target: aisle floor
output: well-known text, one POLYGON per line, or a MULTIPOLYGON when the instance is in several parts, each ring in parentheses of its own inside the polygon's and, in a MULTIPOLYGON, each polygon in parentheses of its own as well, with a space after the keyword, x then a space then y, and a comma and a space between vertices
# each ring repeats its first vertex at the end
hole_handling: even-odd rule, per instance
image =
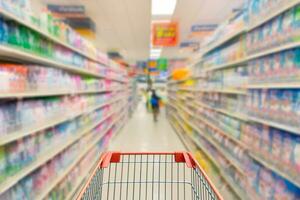
POLYGON ((140 152, 151 152, 180 151, 184 151, 186 150, 181 141, 170 125, 166 117, 165 111, 163 108, 160 114, 159 119, 157 123, 153 122, 152 113, 148 113, 144 105, 140 103, 137 108, 133 116, 124 127, 122 131, 115 137, 110 146, 109 149, 113 151, 140 152))

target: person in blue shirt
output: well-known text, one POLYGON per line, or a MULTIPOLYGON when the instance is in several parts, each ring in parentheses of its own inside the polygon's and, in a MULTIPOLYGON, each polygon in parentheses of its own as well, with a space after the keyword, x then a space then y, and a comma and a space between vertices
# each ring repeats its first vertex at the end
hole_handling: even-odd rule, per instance
POLYGON ((153 118, 154 122, 157 122, 158 120, 158 116, 160 109, 160 102, 161 98, 157 95, 155 90, 152 90, 152 93, 150 101, 152 109, 153 114, 153 118))

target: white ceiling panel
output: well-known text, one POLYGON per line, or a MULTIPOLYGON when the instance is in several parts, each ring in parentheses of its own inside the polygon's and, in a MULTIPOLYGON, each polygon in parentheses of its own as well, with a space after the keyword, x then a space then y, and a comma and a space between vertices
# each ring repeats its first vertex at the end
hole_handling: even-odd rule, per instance
MULTIPOLYGON (((65 5, 75 4, 81 4, 85 5, 87 15, 93 19, 97 27, 97 36, 96 45, 104 51, 115 50, 119 51, 128 61, 133 63, 137 60, 147 59, 149 56, 150 38, 151 30, 151 0, 32 0, 36 11, 41 8, 42 5, 49 3, 65 5)), ((242 4, 243 0, 178 0, 176 8, 172 19, 179 22, 180 30, 180 42, 188 39, 190 29, 193 24, 213 24, 222 22, 231 12, 233 8, 237 8, 242 4)), ((162 56, 169 58, 178 58, 189 57, 191 53, 175 47, 176 48, 164 48, 162 56)))

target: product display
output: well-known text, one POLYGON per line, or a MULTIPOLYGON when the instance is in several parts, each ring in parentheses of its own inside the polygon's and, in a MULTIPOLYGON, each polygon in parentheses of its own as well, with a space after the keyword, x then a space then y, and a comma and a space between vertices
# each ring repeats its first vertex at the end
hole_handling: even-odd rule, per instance
POLYGON ((0 64, 0 199, 7 200, 14 199, 18 200, 47 199, 57 200, 64 199, 71 199, 79 187, 88 176, 100 155, 109 145, 111 138, 117 134, 127 120, 129 97, 129 78, 125 69, 102 53, 93 45, 60 20, 53 17, 51 13, 46 10, 42 11, 38 16, 32 15, 31 0, 0 0, 0 54, 3 59, 0 64))
MULTIPOLYGON (((191 86, 185 86, 185 81, 169 84, 169 117, 181 124, 183 134, 187 134, 200 150, 211 156, 211 161, 220 171, 219 175, 238 199, 287 199, 292 200, 300 198, 299 162, 300 156, 300 134, 298 105, 299 93, 299 39, 299 1, 267 1, 251 0, 245 4, 244 18, 244 32, 233 28, 227 23, 217 29, 215 34, 209 39, 210 43, 203 48, 202 56, 194 66, 196 75, 189 77, 197 82, 191 86), (221 28, 225 33, 229 29, 234 31, 233 33, 221 35, 221 28), (193 130, 193 134, 190 133, 189 128, 193 130)), ((238 23, 241 18, 233 18, 230 24, 238 23)))

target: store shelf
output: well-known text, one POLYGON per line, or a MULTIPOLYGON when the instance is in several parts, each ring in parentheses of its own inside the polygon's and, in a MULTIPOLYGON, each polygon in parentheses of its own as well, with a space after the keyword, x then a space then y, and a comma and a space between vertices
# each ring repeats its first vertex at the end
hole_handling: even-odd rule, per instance
POLYGON ((204 72, 214 71, 217 70, 224 69, 237 66, 242 65, 248 64, 247 63, 248 60, 245 58, 243 59, 242 59, 228 63, 223 64, 215 66, 216 67, 209 67, 211 68, 204 69, 204 72))
POLYGON ((26 167, 24 168, 16 174, 8 178, 2 183, 0 185, 0 194, 4 193, 6 191, 17 183, 22 179, 35 170, 47 162, 67 148, 73 144, 85 135, 99 124, 103 122, 115 113, 117 111, 113 111, 101 119, 94 123, 86 127, 79 131, 78 132, 75 136, 72 136, 63 140, 60 144, 55 144, 55 147, 52 147, 47 151, 38 156, 35 161, 30 164, 26 167))
POLYGON ((256 117, 248 116, 249 121, 251 121, 263 124, 276 128, 287 131, 293 133, 297 135, 300 135, 300 128, 292 127, 288 125, 283 125, 279 123, 274 122, 267 120, 261 119, 256 117))
POLYGON ((298 181, 293 177, 283 172, 275 166, 273 164, 269 163, 268 163, 266 159, 262 158, 258 155, 254 153, 249 153, 249 154, 253 159, 257 161, 264 166, 277 174, 284 178, 288 180, 296 186, 300 188, 300 183, 298 179, 298 181))
POLYGON ((55 68, 66 70, 70 72, 77 73, 83 75, 93 76, 93 77, 112 80, 120 82, 127 82, 124 80, 117 79, 115 78, 107 77, 106 75, 102 75, 95 72, 90 71, 90 70, 79 67, 75 67, 74 65, 66 64, 65 64, 61 62, 55 61, 52 59, 43 57, 29 52, 23 49, 19 48, 9 47, 11 46, 0 45, 0 57, 2 58, 6 58, 11 59, 15 61, 22 61, 26 62, 33 63, 48 65, 52 67, 57 67, 55 68))
POLYGON ((66 197, 65 199, 67 200, 71 200, 72 198, 73 197, 74 197, 76 192, 78 192, 78 188, 79 188, 81 184, 82 186, 84 179, 85 181, 87 177, 88 178, 91 172, 91 170, 93 170, 99 162, 99 157, 96 157, 95 159, 91 161, 89 166, 86 168, 84 173, 79 177, 78 181, 74 183, 73 188, 66 197))
POLYGON ((217 149, 220 153, 221 154, 230 162, 232 166, 234 166, 237 171, 242 175, 244 176, 245 174, 243 169, 238 162, 233 157, 233 156, 228 153, 222 148, 221 149, 220 145, 215 142, 213 138, 208 137, 207 135, 203 134, 201 130, 189 120, 184 117, 180 113, 179 116, 182 120, 196 131, 210 143, 217 149))
MULTIPOLYGON (((217 161, 212 157, 210 152, 201 144, 200 140, 196 140, 192 135, 187 134, 187 135, 205 154, 218 169, 220 172, 221 177, 222 177, 229 186, 235 193, 240 199, 249 199, 245 193, 245 192, 241 190, 237 184, 232 181, 232 180, 227 174, 217 161)), ((202 135, 203 134, 199 132, 199 134, 200 134, 202 135)), ((177 121, 179 120, 176 117, 177 121)), ((197 131, 199 131, 198 129, 197 131)))
POLYGON ((248 121, 247 117, 241 114, 240 114, 226 110, 226 109, 215 108, 204 103, 198 101, 194 103, 197 104, 195 105, 202 107, 212 110, 216 111, 234 118, 244 121, 248 121))
POLYGON ((211 93, 219 93, 230 94, 243 95, 247 95, 247 94, 246 90, 240 89, 232 89, 228 88, 220 89, 209 89, 199 88, 194 90, 196 91, 195 92, 211 93))
POLYGON ((104 63, 99 62, 95 57, 84 53, 84 51, 70 45, 65 42, 61 41, 60 39, 55 37, 48 33, 42 30, 41 28, 37 27, 26 21, 25 21, 17 16, 14 15, 3 9, 0 9, 0 15, 10 20, 12 20, 16 22, 21 25, 23 25, 28 28, 36 32, 50 40, 67 48, 91 60, 100 64, 104 64, 104 63))
MULTIPOLYGON (((37 196, 36 200, 42 200, 52 191, 54 187, 60 183, 72 170, 83 158, 98 142, 102 139, 105 135, 115 124, 121 117, 118 117, 118 119, 113 121, 108 128, 107 128, 100 134, 84 149, 81 152, 76 158, 76 159, 69 167, 64 170, 64 172, 57 177, 54 178, 52 182, 49 183, 51 184, 47 184, 47 188, 43 191, 37 196)), ((121 114, 120 116, 122 116, 121 114)))
POLYGON ((249 84, 244 87, 247 89, 296 89, 300 88, 300 86, 299 82, 292 83, 291 81, 291 83, 285 82, 287 83, 269 83, 253 84, 249 84))
POLYGON ((264 51, 250 55, 247 58, 248 61, 262 57, 272 54, 280 52, 286 50, 295 48, 300 46, 300 42, 294 42, 290 43, 282 45, 275 45, 277 46, 264 51))
POLYGON ((245 27, 243 28, 242 28, 234 33, 233 33, 221 40, 215 43, 215 44, 208 48, 203 51, 202 55, 205 55, 226 43, 235 38, 236 38, 241 35, 247 32, 246 27, 245 27))
MULTIPOLYGON (((99 161, 99 157, 96 157, 91 163, 85 171, 85 173, 81 175, 77 182, 72 186, 73 188, 66 197, 65 199, 68 200, 72 200, 73 196, 74 198, 77 192, 78 193, 80 186, 83 185, 84 181, 85 180, 90 176, 91 170, 93 170, 97 165, 99 161)), ((123 125, 120 125, 118 129, 113 135, 114 136, 122 129, 123 125)))
POLYGON ((52 90, 46 91, 30 91, 19 93, 0 93, 0 99, 9 98, 20 98, 39 97, 54 96, 71 95, 88 94, 101 93, 119 91, 123 89, 119 88, 116 88, 114 89, 109 89, 91 90, 75 91, 74 89, 73 91, 67 90, 56 90, 50 91, 52 90))
POLYGON ((267 16, 264 16, 260 17, 261 20, 255 23, 248 28, 248 32, 260 26, 274 18, 279 15, 283 13, 293 7, 300 3, 300 0, 287 0, 289 1, 285 1, 285 5, 281 6, 278 10, 272 12, 268 12, 271 13, 267 16))
POLYGON ((52 119, 48 119, 45 121, 39 124, 37 124, 31 127, 27 127, 0 137, 0 145, 4 145, 19 139, 33 134, 37 132, 54 126, 70 120, 82 115, 85 114, 89 113, 100 108, 118 101, 123 100, 123 98, 117 98, 117 99, 95 106, 93 106, 85 110, 82 110, 78 112, 70 113, 65 113, 65 115, 58 116, 52 119))

